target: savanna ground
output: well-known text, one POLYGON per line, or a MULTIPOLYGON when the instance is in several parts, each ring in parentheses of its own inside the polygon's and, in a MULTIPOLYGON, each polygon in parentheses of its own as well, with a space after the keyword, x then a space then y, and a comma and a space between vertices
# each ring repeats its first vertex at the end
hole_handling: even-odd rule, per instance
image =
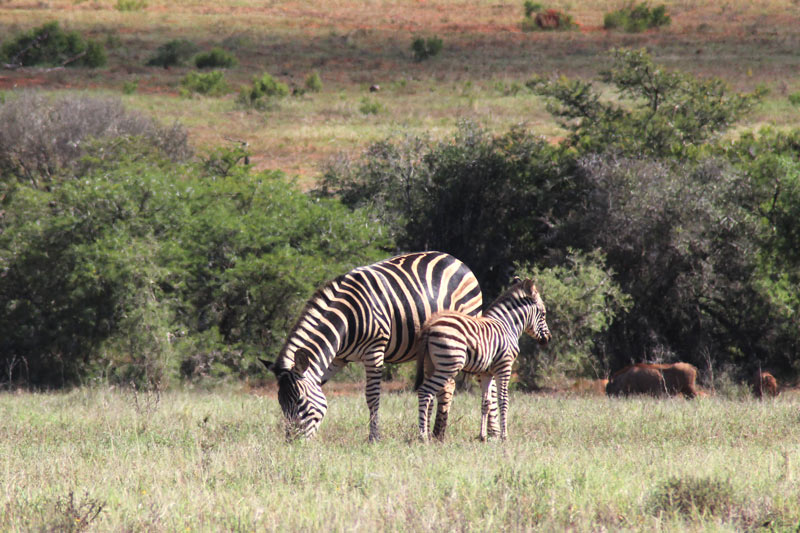
POLYGON ((382 408, 383 441, 367 444, 367 412, 362 395, 331 395, 329 413, 315 440, 285 443, 280 411, 275 397, 242 390, 174 391, 158 395, 102 388, 86 388, 66 393, 0 395, 0 529, 4 531, 68 530, 129 531, 465 531, 512 530, 741 531, 745 530, 794 531, 800 523, 800 397, 791 393, 761 402, 748 398, 708 397, 696 401, 512 394, 509 442, 478 442, 479 396, 467 393, 457 395, 446 442, 426 445, 416 441, 416 396, 409 392, 384 393, 382 408))
POLYGON ((800 4, 791 0, 665 1, 673 23, 665 29, 635 35, 602 30, 604 14, 623 5, 621 1, 582 2, 555 0, 544 4, 569 12, 581 28, 574 32, 522 32, 522 1, 378 0, 316 2, 297 0, 258 2, 250 0, 209 2, 187 1, 52 0, 48 1, 8 0, 0 3, 0 35, 11 35, 52 20, 103 42, 109 54, 108 67, 96 70, 27 68, 0 71, 0 90, 33 86, 56 91, 82 91, 123 97, 126 105, 152 113, 167 122, 178 120, 189 129, 191 142, 200 150, 239 141, 248 141, 256 167, 282 170, 310 185, 319 174, 319 166, 340 153, 356 155, 371 142, 402 133, 425 134, 438 139, 454 131, 459 119, 472 119, 497 132, 519 123, 556 141, 562 133, 547 112, 543 100, 524 89, 524 82, 536 74, 591 78, 609 65, 608 50, 617 47, 648 47, 656 62, 704 76, 722 77, 737 91, 749 91, 761 84, 772 90, 768 98, 740 127, 749 128, 763 124, 794 125, 800 118, 800 107, 791 104, 786 96, 800 90, 800 4), (240 65, 225 72, 232 93, 218 98, 180 98, 179 82, 193 66, 164 68, 144 66, 159 45, 178 38, 191 40, 203 50, 219 45, 236 55, 240 65), (305 77, 314 70, 321 74, 322 92, 286 98, 268 111, 247 110, 236 104, 235 91, 266 71, 292 86, 302 88, 305 77), (426 61, 414 62, 410 42, 417 37, 439 36, 444 42, 442 53, 426 61), (136 83, 136 93, 123 96, 124 84, 136 83), (382 87, 376 94, 368 91, 373 83, 382 87))
MULTIPOLYGON (((276 398, 230 389, 169 391, 159 395, 87 387, 62 394, 0 394, 0 530, 311 530, 633 530, 796 530, 800 524, 800 397, 788 393, 771 402, 715 397, 693 401, 528 395, 513 394, 509 443, 475 442, 479 422, 478 397, 459 395, 446 443, 425 446, 416 441, 416 399, 411 393, 385 394, 381 411, 384 441, 367 445, 367 414, 361 394, 330 395, 330 410, 319 434, 312 442, 285 443, 276 398)), ((749 91, 762 84, 771 90, 765 101, 739 127, 792 126, 800 122, 800 109, 787 98, 800 90, 800 4, 794 1, 666 1, 673 24, 664 30, 634 35, 602 31, 603 14, 622 5, 616 1, 546 3, 569 12, 582 27, 567 33, 521 32, 522 2, 433 0, 358 1, 148 1, 132 11, 119 10, 116 0, 0 1, 0 36, 7 37, 51 20, 105 43, 110 64, 98 70, 25 68, 0 71, 0 91, 33 86, 47 91, 119 96, 127 105, 185 125, 197 150, 247 140, 256 167, 283 170, 310 186, 319 175, 319 166, 341 152, 355 156, 372 141, 406 133, 445 137, 466 117, 498 132, 519 123, 555 141, 563 134, 546 110, 544 100, 525 91, 523 83, 536 74, 591 78, 608 65, 606 51, 617 46, 648 47, 656 62, 704 76, 720 76, 737 91, 749 91), (157 68, 144 65, 159 45, 176 38, 190 39, 205 50, 219 45, 237 55, 240 65, 225 72, 233 92, 220 98, 180 97, 179 82, 193 67, 157 68), (320 73, 323 91, 284 99, 266 111, 245 110, 236 103, 236 89, 265 71, 298 88, 312 70, 320 73), (441 55, 415 63, 409 48, 413 37, 436 35, 445 41, 441 55), (123 86, 136 82, 135 93, 123 94, 123 86)))

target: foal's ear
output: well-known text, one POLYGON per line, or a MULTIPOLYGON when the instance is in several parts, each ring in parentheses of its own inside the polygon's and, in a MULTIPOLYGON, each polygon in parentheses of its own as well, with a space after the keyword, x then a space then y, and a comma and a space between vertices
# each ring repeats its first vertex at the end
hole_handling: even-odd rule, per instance
POLYGON ((536 294, 537 292, 534 282, 532 279, 525 279, 523 283, 523 287, 526 292, 532 295, 536 294))

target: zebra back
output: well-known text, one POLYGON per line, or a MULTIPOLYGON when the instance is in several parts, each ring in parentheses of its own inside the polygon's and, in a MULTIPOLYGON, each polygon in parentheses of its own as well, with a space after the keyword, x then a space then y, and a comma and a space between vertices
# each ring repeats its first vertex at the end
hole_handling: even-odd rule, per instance
POLYGON ((308 301, 287 338, 274 366, 278 369, 288 370, 293 368, 299 351, 311 374, 321 378, 335 357, 355 361, 375 343, 386 342, 385 362, 401 362, 410 360, 415 354, 415 336, 427 318, 440 309, 454 309, 469 315, 480 314, 482 298, 477 280, 469 268, 456 258, 442 252, 421 252, 398 256, 370 265, 357 268, 332 280, 318 290, 308 301))

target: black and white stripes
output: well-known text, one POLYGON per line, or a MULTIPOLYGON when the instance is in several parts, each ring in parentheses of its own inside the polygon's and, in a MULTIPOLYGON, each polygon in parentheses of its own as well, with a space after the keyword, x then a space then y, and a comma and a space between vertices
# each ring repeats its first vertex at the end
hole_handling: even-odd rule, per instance
POLYGON ((316 432, 327 410, 327 403, 321 387, 334 373, 352 361, 362 361, 366 369, 366 398, 370 414, 370 440, 379 438, 378 412, 383 364, 409 361, 415 357, 415 337, 421 326, 429 316, 443 309, 452 309, 470 316, 479 315, 482 303, 481 291, 474 274, 460 261, 450 255, 438 252, 423 252, 399 256, 367 266, 357 268, 327 283, 309 300, 288 337, 275 363, 265 363, 277 376, 279 383, 279 401, 289 425, 287 435, 311 436, 316 432))
POLYGON ((426 322, 419 335, 419 349, 416 386, 419 402, 419 421, 420 439, 428 439, 428 425, 432 407, 433 396, 444 390, 459 371, 477 374, 483 390, 482 416, 480 435, 482 440, 486 440, 489 409, 489 392, 495 378, 497 382, 497 391, 500 414, 500 438, 505 440, 507 433, 508 387, 513 363, 519 352, 518 340, 524 330, 541 344, 545 344, 552 338, 546 322, 546 312, 544 304, 532 280, 524 280, 516 283, 490 306, 483 317, 470 316, 456 311, 442 311, 434 315, 426 322))

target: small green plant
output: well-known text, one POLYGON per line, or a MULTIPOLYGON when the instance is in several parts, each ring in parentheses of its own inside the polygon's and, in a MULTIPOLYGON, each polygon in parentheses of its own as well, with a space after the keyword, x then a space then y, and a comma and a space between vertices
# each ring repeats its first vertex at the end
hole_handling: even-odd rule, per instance
POLYGON ((789 102, 793 105, 798 106, 800 106, 800 92, 791 93, 788 97, 789 102))
POLYGON ((15 67, 40 65, 51 66, 82 66, 96 68, 106 64, 107 58, 104 48, 99 42, 92 40, 84 40, 76 31, 66 32, 61 29, 58 22, 53 21, 19 36, 3 44, 0 50, 0 58, 6 63, 15 67))
POLYGON ((223 71, 213 71, 208 73, 190 72, 181 80, 181 95, 185 97, 195 93, 210 96, 218 96, 229 92, 229 86, 224 78, 223 71))
POLYGON ((275 99, 287 96, 289 93, 289 89, 287 85, 274 79, 269 73, 265 73, 260 77, 253 77, 253 86, 248 89, 241 89, 238 99, 240 104, 258 109, 265 109, 274 103, 275 99))
POLYGON ((539 4, 534 4, 538 9, 529 12, 528 6, 526 3, 526 15, 522 23, 522 30, 527 32, 532 31, 551 30, 560 31, 572 29, 577 27, 571 16, 557 9, 549 9, 543 10, 539 4), (532 15, 535 11, 535 16, 532 15))
POLYGON ((313 71, 306 77, 304 85, 306 90, 313 92, 319 92, 322 90, 323 84, 319 74, 317 71, 313 71))
POLYGON ((359 111, 363 114, 367 115, 372 114, 377 114, 381 113, 385 110, 385 106, 379 102, 366 97, 363 97, 359 107, 359 111))
POLYGON ((138 86, 139 80, 135 79, 133 80, 127 81, 123 83, 123 94, 128 95, 134 94, 138 90, 138 86))
POLYGON ((155 54, 147 61, 147 66, 160 66, 164 68, 168 68, 172 66, 179 66, 185 63, 187 59, 197 52, 198 48, 195 44, 190 41, 183 39, 179 39, 170 41, 162 45, 157 49, 155 54))
POLYGON ((526 0, 523 6, 524 8, 525 18, 531 18, 533 14, 542 10, 543 8, 542 4, 535 2, 531 0, 526 0))
POLYGON ((208 52, 198 54, 194 60, 195 66, 202 69, 213 68, 229 68, 234 67, 239 64, 237 58, 230 53, 220 48, 216 47, 208 52))
POLYGON ((115 7, 116 10, 124 12, 140 11, 147 7, 147 0, 117 0, 115 7))
POLYGON ((411 48, 415 61, 421 62, 440 53, 443 47, 443 40, 435 35, 426 39, 421 37, 416 38, 412 43, 411 48))
POLYGON ((694 513, 702 515, 707 514, 717 516, 724 513, 734 505, 734 491, 730 482, 711 478, 675 477, 663 483, 654 493, 652 498, 653 510, 656 514, 661 512, 687 514, 694 513))
POLYGON ((634 4, 633 2, 618 10, 608 13, 604 17, 604 28, 609 30, 618 29, 630 33, 637 33, 652 28, 657 28, 671 24, 671 18, 666 12, 666 7, 661 5, 651 9, 646 3, 634 4))

